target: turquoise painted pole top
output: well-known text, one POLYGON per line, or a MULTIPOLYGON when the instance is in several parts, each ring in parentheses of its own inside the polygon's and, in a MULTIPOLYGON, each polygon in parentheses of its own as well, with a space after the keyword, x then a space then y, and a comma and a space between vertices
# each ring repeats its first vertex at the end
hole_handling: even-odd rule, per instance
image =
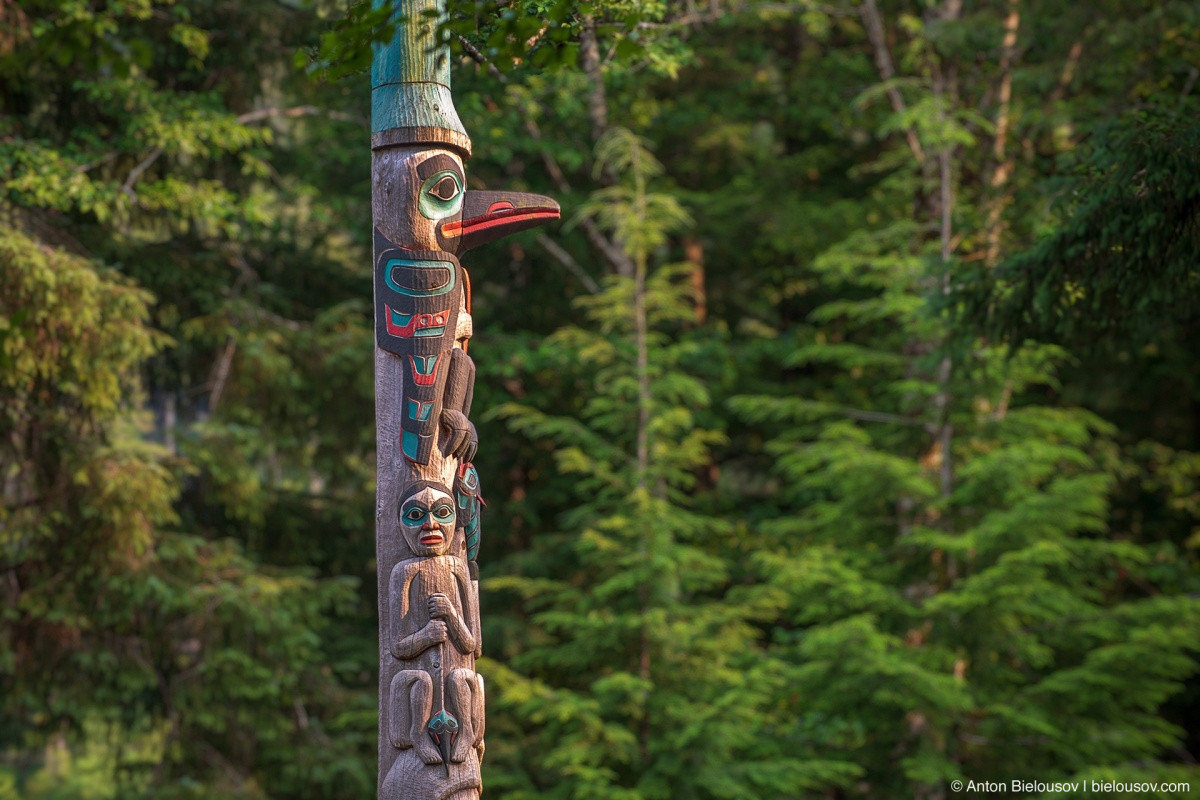
POLYGON ((444 145, 458 150, 465 157, 470 155, 470 140, 455 109, 450 92, 449 46, 438 42, 437 33, 439 25, 447 18, 445 0, 372 0, 375 8, 391 5, 398 23, 392 41, 374 45, 372 72, 372 147, 381 147, 409 144, 444 145))

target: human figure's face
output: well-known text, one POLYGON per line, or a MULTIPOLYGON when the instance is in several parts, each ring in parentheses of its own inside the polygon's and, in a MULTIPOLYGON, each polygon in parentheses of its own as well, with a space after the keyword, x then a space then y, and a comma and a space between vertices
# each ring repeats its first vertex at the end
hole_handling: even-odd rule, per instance
POLYGON ((455 509, 452 497, 446 492, 429 487, 425 487, 404 500, 399 511, 401 530, 411 550, 418 555, 431 556, 442 556, 449 551, 455 526, 455 509))

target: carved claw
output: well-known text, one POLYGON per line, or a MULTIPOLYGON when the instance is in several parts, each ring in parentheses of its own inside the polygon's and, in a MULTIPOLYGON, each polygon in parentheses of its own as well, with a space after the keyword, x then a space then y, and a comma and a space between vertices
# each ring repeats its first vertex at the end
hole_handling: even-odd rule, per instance
POLYGON ((443 455, 456 457, 461 461, 469 461, 473 458, 478 446, 478 439, 475 427, 463 412, 453 409, 443 409, 441 416, 441 422, 445 436, 442 442, 443 455))

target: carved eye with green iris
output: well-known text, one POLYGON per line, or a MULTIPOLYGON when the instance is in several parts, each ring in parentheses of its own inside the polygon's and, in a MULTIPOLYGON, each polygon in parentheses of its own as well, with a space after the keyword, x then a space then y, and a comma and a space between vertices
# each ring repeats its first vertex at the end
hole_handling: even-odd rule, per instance
POLYGON ((440 220, 454 215, 461 210, 464 194, 462 182, 457 173, 451 170, 442 170, 429 177, 422 185, 419 196, 418 206, 422 215, 433 220, 440 220))
POLYGON ((413 526, 421 525, 431 517, 438 523, 449 523, 454 517, 455 511, 450 503, 443 502, 430 509, 426 509, 419 506, 412 506, 403 513, 403 519, 408 525, 413 526))

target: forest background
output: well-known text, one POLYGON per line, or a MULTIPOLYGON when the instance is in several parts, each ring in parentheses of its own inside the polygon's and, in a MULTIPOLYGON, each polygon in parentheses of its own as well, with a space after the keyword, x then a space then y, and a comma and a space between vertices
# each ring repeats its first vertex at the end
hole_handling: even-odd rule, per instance
MULTIPOLYGON (((1191 2, 962 0, 456 1, 450 3, 454 97, 474 144, 471 184, 546 192, 562 202, 565 224, 472 253, 480 468, 487 500, 481 561, 488 714, 487 795, 497 798, 950 798, 953 779, 1181 781, 1200 797, 1200 317, 1200 8, 1191 2)), ((358 798, 374 796, 376 628, 368 104, 369 8, 324 0, 0 0, 0 798, 358 798)))

